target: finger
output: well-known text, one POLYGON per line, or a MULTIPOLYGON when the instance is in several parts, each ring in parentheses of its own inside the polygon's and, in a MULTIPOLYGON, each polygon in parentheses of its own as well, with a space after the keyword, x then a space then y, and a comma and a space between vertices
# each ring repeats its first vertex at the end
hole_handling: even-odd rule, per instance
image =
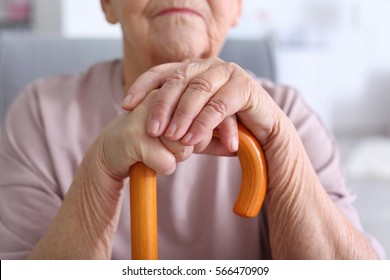
POLYGON ((217 128, 219 133, 220 140, 223 146, 229 151, 235 153, 238 149, 239 144, 238 133, 238 129, 236 115, 235 115, 228 117, 224 120, 222 122, 217 128))
POLYGON ((194 77, 189 83, 182 96, 173 114, 172 118, 166 131, 165 136, 172 140, 177 140, 182 138, 188 130, 194 120, 216 92, 228 81, 233 70, 225 64, 215 66, 194 77))
POLYGON ((122 109, 129 111, 133 110, 145 97, 151 90, 159 88, 162 86, 166 79, 172 72, 172 71, 178 67, 179 63, 171 63, 167 64, 163 64, 152 68, 147 71, 138 77, 128 91, 124 100, 122 104, 122 109))
MULTIPOLYGON (((125 114, 127 121, 121 129, 123 132, 123 139, 125 150, 118 150, 122 153, 113 157, 115 158, 119 158, 125 154, 131 155, 131 158, 137 162, 143 162, 145 165, 154 170, 159 174, 166 175, 173 173, 176 168, 176 161, 175 156, 162 142, 159 138, 153 138, 147 135, 145 131, 145 124, 147 115, 150 107, 157 92, 156 90, 152 90, 146 97, 139 106, 138 106, 130 113, 125 114), (135 126, 128 125, 132 122, 136 124, 135 126)), ((122 146, 118 143, 115 143, 114 146, 122 146)))
POLYGON ((176 167, 176 161, 175 157, 161 142, 157 144, 155 140, 154 142, 149 142, 149 145, 145 145, 141 146, 140 151, 139 161, 143 162, 145 165, 154 170, 159 174, 166 176, 170 175, 175 171, 176 167))
POLYGON ((203 61, 199 61, 183 65, 176 70, 170 75, 166 79, 163 86, 160 88, 159 93, 156 97, 152 106, 151 109, 147 124, 147 132, 152 136, 157 137, 162 135, 165 131, 176 108, 178 103, 191 80, 198 74, 203 72, 209 68, 214 61, 205 60, 203 61))
POLYGON ((182 138, 182 142, 187 145, 195 145, 204 137, 212 131, 225 119, 229 116, 231 116, 240 111, 245 110, 251 99, 251 95, 253 95, 252 80, 248 77, 237 74, 243 77, 237 77, 233 74, 231 78, 210 100, 204 107, 199 114, 194 120, 185 136, 182 138))
POLYGON ((168 77, 163 85, 159 90, 159 92, 155 99, 149 115, 146 127, 149 135, 157 137, 161 135, 165 131, 168 122, 171 117, 176 106, 180 98, 181 93, 184 91, 187 86, 187 76, 181 70, 177 70, 177 71, 168 77))
POLYGON ((205 137, 195 146, 194 147, 194 151, 195 153, 199 153, 206 149, 210 144, 213 139, 213 134, 211 133, 205 137))
POLYGON ((223 155, 228 156, 235 155, 235 153, 238 149, 238 129, 236 117, 234 114, 233 116, 226 118, 213 132, 213 138, 206 138, 202 139, 199 143, 195 145, 194 151, 197 153, 206 153, 216 155, 223 155))
POLYGON ((204 138, 197 144, 194 147, 194 152, 197 153, 207 154, 219 156, 232 156, 236 155, 236 152, 238 148, 238 131, 237 122, 235 116, 232 116, 223 121, 216 131, 204 138), (229 147, 231 144, 229 140, 221 140, 225 138, 228 139, 228 137, 237 137, 237 148, 233 149, 229 147))
POLYGON ((177 162, 179 162, 183 161, 187 159, 192 155, 194 148, 193 146, 188 146, 184 145, 179 141, 170 141, 165 137, 160 137, 161 142, 162 142, 167 149, 174 155, 177 162))
POLYGON ((222 145, 221 139, 217 137, 212 137, 207 146, 203 147, 200 147, 198 143, 195 147, 194 145, 194 151, 195 153, 212 155, 215 156, 236 156, 237 154, 228 150, 224 145, 222 145))

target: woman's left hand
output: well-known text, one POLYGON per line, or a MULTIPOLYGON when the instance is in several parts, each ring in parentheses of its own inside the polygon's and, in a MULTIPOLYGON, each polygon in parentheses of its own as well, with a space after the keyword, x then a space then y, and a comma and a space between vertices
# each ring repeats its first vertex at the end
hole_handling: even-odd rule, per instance
POLYGON ((195 152, 204 152, 214 154, 230 154, 238 149, 237 117, 255 136, 262 143, 268 139, 278 122, 280 116, 278 108, 264 89, 249 74, 236 64, 225 62, 217 58, 185 63, 172 63, 160 65, 152 68, 140 76, 131 87, 123 104, 124 110, 131 110, 137 106, 151 90, 158 89, 147 123, 147 130, 150 135, 155 137, 164 136, 173 141, 181 139, 182 143, 195 146, 195 152), (219 128, 220 140, 218 145, 214 142, 210 142, 213 130, 219 128))

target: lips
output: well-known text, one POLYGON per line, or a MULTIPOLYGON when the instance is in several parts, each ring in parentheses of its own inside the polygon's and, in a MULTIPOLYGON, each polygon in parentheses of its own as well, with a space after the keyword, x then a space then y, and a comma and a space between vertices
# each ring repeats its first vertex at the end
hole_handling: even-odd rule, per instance
POLYGON ((163 9, 163 10, 158 12, 154 17, 164 16, 173 14, 177 14, 190 15, 202 17, 202 15, 198 12, 192 9, 184 7, 170 7, 172 8, 163 9))

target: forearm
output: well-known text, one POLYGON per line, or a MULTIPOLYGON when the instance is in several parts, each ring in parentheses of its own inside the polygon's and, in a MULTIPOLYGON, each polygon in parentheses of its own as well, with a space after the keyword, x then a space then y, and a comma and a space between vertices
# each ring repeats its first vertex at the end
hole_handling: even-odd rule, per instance
POLYGON ((117 180, 108 174, 97 159, 96 145, 92 145, 76 173, 73 183, 63 203, 53 221, 45 234, 31 253, 28 259, 109 259, 111 255, 112 240, 117 226, 123 193, 123 184, 122 180, 117 180))
POLYGON ((371 246, 360 232, 350 224, 336 207, 327 194, 319 181, 300 140, 293 128, 285 122, 281 126, 284 130, 275 132, 275 136, 265 146, 268 165, 272 167, 270 171, 269 192, 267 196, 269 219, 270 240, 273 258, 278 259, 373 259, 377 257, 371 246))

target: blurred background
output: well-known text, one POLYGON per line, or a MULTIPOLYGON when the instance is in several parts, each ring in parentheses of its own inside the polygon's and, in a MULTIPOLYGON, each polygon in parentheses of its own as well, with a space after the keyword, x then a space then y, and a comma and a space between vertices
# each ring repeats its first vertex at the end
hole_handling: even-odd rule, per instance
MULTIPOLYGON (((314 108, 337 139, 345 166, 349 186, 358 196, 355 205, 360 213, 363 225, 371 233, 384 245, 389 259, 390 253, 390 111, 390 39, 388 30, 390 26, 390 0, 244 0, 244 8, 241 23, 229 33, 229 38, 260 38, 265 36, 274 38, 277 82, 294 86, 300 91, 310 105, 314 108)), ((19 32, 29 34, 52 34, 72 38, 121 38, 119 27, 105 23, 98 0, 0 0, 0 32, 19 32)))

